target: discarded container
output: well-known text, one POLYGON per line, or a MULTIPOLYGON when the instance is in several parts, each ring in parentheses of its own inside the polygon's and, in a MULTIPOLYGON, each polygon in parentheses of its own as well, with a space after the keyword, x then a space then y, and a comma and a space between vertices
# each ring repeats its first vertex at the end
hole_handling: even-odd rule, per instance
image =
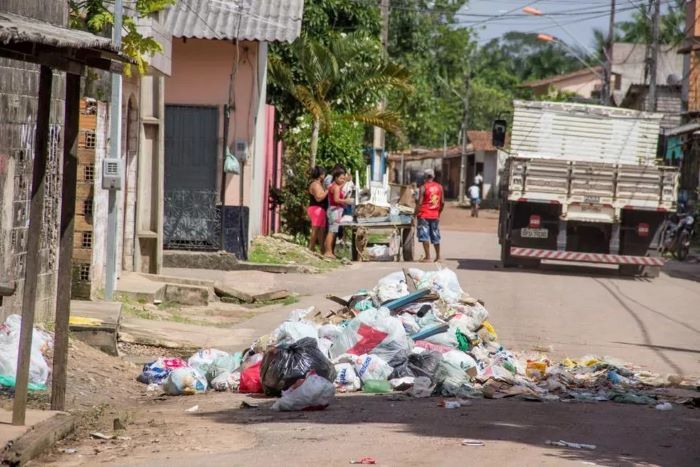
POLYGON ((392 391, 392 388, 388 380, 380 380, 368 379, 363 381, 362 391, 368 393, 387 393, 392 391))

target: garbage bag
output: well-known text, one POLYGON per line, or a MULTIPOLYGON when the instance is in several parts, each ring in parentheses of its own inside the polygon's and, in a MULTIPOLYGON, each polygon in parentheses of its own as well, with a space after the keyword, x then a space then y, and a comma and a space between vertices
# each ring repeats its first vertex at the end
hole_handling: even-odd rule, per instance
MULTIPOLYGON (((21 320, 20 315, 9 315, 0 327, 0 376, 6 377, 1 384, 5 386, 14 386, 17 366, 21 320)), ((50 374, 50 368, 43 354, 52 345, 52 339, 49 334, 34 327, 32 334, 32 341, 30 357, 29 383, 33 389, 44 389, 50 374)))
POLYGON ((370 355, 366 354, 354 358, 353 363, 355 370, 362 381, 371 380, 387 380, 393 371, 392 367, 380 357, 376 355, 370 355))
POLYGON ((339 392, 351 392, 360 390, 362 385, 360 377, 357 374, 352 364, 348 363, 340 363, 335 365, 336 375, 334 383, 339 392))
POLYGON ((402 271, 398 271, 381 278, 374 289, 374 291, 381 303, 400 298, 409 294, 408 288, 405 281, 405 277, 402 271))
POLYGON ((420 353, 411 353, 403 363, 399 366, 395 366, 393 371, 390 377, 391 379, 400 378, 408 376, 417 377, 427 377, 432 381, 442 358, 442 353, 431 351, 420 353))
POLYGON ((222 372, 216 377, 211 381, 210 386, 216 391, 222 391, 237 390, 240 384, 240 373, 236 372, 222 372))
POLYGON ((430 288, 432 292, 438 294, 442 300, 449 304, 458 303, 461 299, 467 295, 462 289, 456 275, 452 270, 445 268, 435 271, 426 272, 418 269, 413 268, 409 270, 409 274, 417 281, 416 286, 419 288, 430 288))
POLYGON ((216 358, 209 366, 206 374, 208 381, 212 381, 222 374, 230 374, 241 366, 242 362, 242 352, 237 352, 232 354, 227 353, 216 358))
POLYGON ((318 331, 316 327, 313 323, 306 321, 286 321, 279 326, 273 333, 276 343, 276 345, 283 344, 292 344, 304 338, 309 338, 318 339, 318 331))
POLYGON ((361 312, 354 318, 346 323, 339 334, 334 338, 330 356, 334 359, 343 354, 363 355, 369 353, 379 356, 385 361, 390 361, 396 353, 410 350, 410 341, 406 334, 401 320, 391 315, 388 309, 382 307, 378 309, 369 309, 361 312))
POLYGON ((472 376, 476 376, 477 366, 476 361, 468 355, 460 351, 454 350, 441 355, 442 359, 439 364, 438 369, 436 373, 435 380, 442 384, 443 394, 447 395, 456 393, 462 385, 469 385, 472 376))
POLYGON ((261 374, 262 360, 242 370, 240 377, 240 383, 238 389, 240 393, 263 393, 263 388, 261 380, 261 374))
POLYGON ((318 347, 316 339, 308 337, 288 345, 282 345, 269 349, 263 358, 261 370, 261 379, 264 391, 267 395, 280 395, 282 391, 288 388, 298 380, 303 378, 313 369, 316 374, 333 382, 336 376, 334 366, 318 347))
POLYGON ((477 302, 473 305, 453 305, 453 310, 457 311, 449 320, 450 324, 454 324, 464 333, 476 332, 488 318, 488 312, 484 306, 477 302))
POLYGON ((206 376, 210 370, 210 366, 219 358, 229 358, 229 353, 213 348, 208 348, 206 349, 201 349, 194 353, 187 361, 188 366, 197 370, 201 374, 206 376))
POLYGON ((175 369, 170 372, 163 385, 164 392, 169 395, 190 395, 205 392, 208 384, 206 378, 195 369, 190 367, 185 367, 175 369))
POLYGON ((315 410, 321 410, 326 408, 333 400, 335 393, 335 386, 325 378, 311 372, 305 378, 297 380, 286 390, 282 391, 282 397, 273 404, 272 409, 282 411, 315 410))
POLYGON ((173 369, 188 367, 187 362, 180 358, 159 357, 157 360, 144 364, 142 372, 137 378, 138 381, 144 384, 162 384, 173 369))
POLYGON ((430 342, 424 341, 414 341, 415 348, 422 348, 428 351, 436 351, 442 353, 449 352, 447 351, 453 350, 453 348, 443 345, 438 344, 434 344, 430 342))
POLYGON ((311 307, 304 309, 296 309, 291 311, 288 316, 287 321, 293 322, 297 322, 304 321, 307 316, 314 311, 315 307, 311 305, 311 307))
POLYGON ((412 397, 419 398, 423 398, 431 396, 436 386, 429 377, 417 377, 414 381, 412 388, 408 392, 412 397))

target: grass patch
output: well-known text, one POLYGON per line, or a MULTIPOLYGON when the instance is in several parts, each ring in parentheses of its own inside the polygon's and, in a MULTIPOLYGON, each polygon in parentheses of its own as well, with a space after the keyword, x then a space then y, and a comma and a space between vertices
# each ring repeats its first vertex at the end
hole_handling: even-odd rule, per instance
POLYGON ((342 261, 324 258, 319 255, 308 250, 307 245, 300 245, 292 241, 285 240, 280 238, 260 236, 254 240, 249 253, 249 260, 256 263, 267 264, 293 265, 308 266, 324 271, 330 270, 342 264, 342 261))
POLYGON ((144 306, 143 305, 139 306, 127 303, 124 303, 122 308, 123 312, 131 316, 143 319, 153 320, 158 318, 155 315, 144 306))

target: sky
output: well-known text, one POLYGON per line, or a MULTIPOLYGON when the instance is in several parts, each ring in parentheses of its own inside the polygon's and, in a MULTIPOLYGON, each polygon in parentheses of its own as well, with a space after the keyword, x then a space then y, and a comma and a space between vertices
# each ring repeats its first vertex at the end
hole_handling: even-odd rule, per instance
MULTIPOLYGON (((459 19, 466 25, 475 28, 480 42, 482 44, 509 31, 517 31, 549 34, 557 37, 572 45, 584 45, 589 48, 593 48, 593 31, 595 27, 607 33, 611 2, 610 0, 470 0, 466 9, 461 9, 459 19), (528 5, 541 11, 545 15, 538 17, 523 13, 521 9, 528 5), (555 15, 547 17, 547 13, 555 15)), ((645 0, 616 0, 616 22, 630 19, 635 6, 648 2, 645 0)), ((669 0, 662 0, 666 4, 669 0)))

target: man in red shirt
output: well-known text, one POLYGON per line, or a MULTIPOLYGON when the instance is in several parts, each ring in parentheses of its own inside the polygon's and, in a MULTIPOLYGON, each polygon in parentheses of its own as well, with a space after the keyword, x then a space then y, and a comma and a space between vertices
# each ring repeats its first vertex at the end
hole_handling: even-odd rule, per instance
POLYGON ((425 182, 419 191, 418 202, 416 207, 417 227, 418 240, 422 242, 425 254, 423 259, 424 263, 430 261, 430 243, 434 245, 436 262, 440 260, 440 238, 439 221, 440 215, 444 207, 444 199, 442 186, 438 183, 434 181, 435 173, 431 168, 424 171, 424 178, 425 182))

